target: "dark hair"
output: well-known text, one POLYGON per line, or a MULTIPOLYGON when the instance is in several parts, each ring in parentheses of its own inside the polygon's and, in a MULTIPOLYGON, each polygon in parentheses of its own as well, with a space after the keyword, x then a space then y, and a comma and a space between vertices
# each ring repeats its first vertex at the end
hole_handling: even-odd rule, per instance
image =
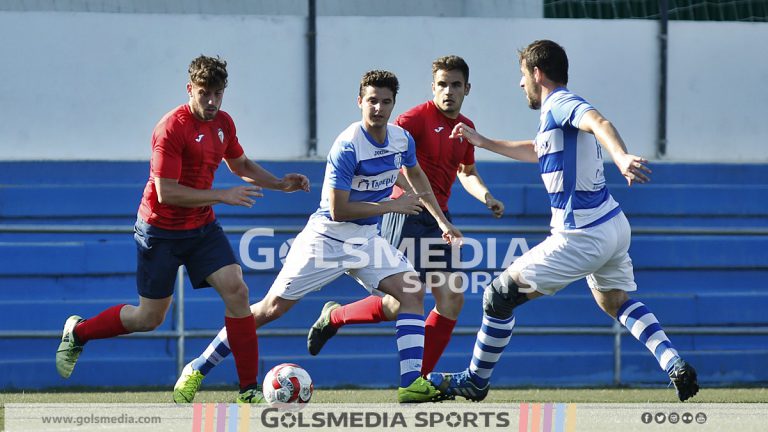
POLYGON ((363 97, 365 87, 369 86, 383 88, 387 88, 391 90, 393 94, 393 99, 395 99, 399 88, 399 82, 394 73, 382 70, 371 70, 364 74, 361 80, 359 90, 359 96, 363 97))
POLYGON ((558 44, 550 40, 536 40, 525 48, 518 51, 520 64, 525 61, 527 70, 532 74, 535 66, 541 71, 551 80, 560 84, 567 85, 568 81, 568 59, 564 49, 558 44))
POLYGON ((222 88, 227 86, 228 71, 226 70, 227 62, 217 57, 210 57, 201 55, 190 62, 189 69, 188 68, 190 83, 207 88, 222 88))
POLYGON ((432 73, 433 77, 437 72, 441 70, 445 71, 458 70, 463 74, 466 83, 469 78, 469 67, 463 58, 455 55, 451 55, 447 56, 444 56, 437 59, 432 63, 432 73))

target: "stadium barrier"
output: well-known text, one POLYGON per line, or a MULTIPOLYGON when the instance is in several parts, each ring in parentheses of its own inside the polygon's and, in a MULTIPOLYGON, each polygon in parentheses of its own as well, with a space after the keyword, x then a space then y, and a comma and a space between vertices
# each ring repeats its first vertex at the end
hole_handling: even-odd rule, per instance
MULTIPOLYGON (((180 374, 186 362, 186 352, 185 343, 187 338, 214 338, 220 329, 204 330, 187 330, 185 323, 185 308, 184 287, 185 273, 183 265, 178 271, 175 297, 172 305, 174 330, 159 330, 143 333, 136 333, 120 337, 142 339, 175 339, 177 349, 175 355, 177 373, 180 374)), ((537 327, 516 326, 514 330, 514 335, 594 335, 611 336, 613 340, 613 385, 622 385, 622 337, 630 333, 615 320, 612 326, 559 326, 537 327)), ((43 233, 90 234, 96 233, 127 234, 133 231, 121 225, 47 225, 25 224, 16 225, 0 224, 0 233, 43 233)), ((759 236, 768 235, 768 228, 756 227, 638 227, 633 229, 633 233, 642 234, 732 235, 759 236)), ((667 334, 682 335, 764 336, 768 334, 768 326, 664 326, 667 334)), ((467 234, 476 233, 523 233, 546 234, 550 230, 539 226, 463 226, 462 231, 467 234)), ((56 339, 61 337, 60 331, 20 330, 0 330, 0 339, 56 339)), ((367 328, 344 327, 340 331, 338 336, 394 336, 394 329, 389 327, 367 328)), ((306 336, 307 328, 278 328, 274 329, 259 329, 260 337, 285 337, 306 336)), ((457 326, 452 334, 471 336, 477 332, 477 327, 457 326)), ((242 234, 252 228, 243 226, 230 226, 223 229, 228 234, 242 234)), ((274 233, 298 233, 300 227, 275 227, 274 233)))

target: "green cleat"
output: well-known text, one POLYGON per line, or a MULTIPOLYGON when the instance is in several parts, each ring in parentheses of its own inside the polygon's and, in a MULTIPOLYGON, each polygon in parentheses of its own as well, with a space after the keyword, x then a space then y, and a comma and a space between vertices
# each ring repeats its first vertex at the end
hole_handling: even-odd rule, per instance
POLYGON ((173 394, 173 399, 176 404, 191 403, 199 389, 202 381, 205 376, 199 371, 192 368, 191 362, 184 366, 184 368, 174 387, 173 394))
POLYGON ((331 312, 341 306, 340 304, 334 301, 328 301, 324 305, 320 315, 309 331, 307 341, 308 352, 313 356, 318 354, 326 342, 336 334, 338 329, 330 325, 330 320, 331 312))
POLYGON ((241 404, 266 404, 267 402, 261 390, 257 387, 242 391, 236 399, 236 403, 241 404))
POLYGON ((406 388, 398 387, 398 403, 420 403, 434 401, 439 401, 440 392, 427 380, 423 377, 419 377, 406 388))
POLYGON ((78 344, 75 339, 74 332, 75 325, 85 320, 79 316, 73 314, 65 322, 61 342, 56 353, 56 367, 60 376, 67 378, 71 375, 79 356, 83 349, 83 345, 78 344))

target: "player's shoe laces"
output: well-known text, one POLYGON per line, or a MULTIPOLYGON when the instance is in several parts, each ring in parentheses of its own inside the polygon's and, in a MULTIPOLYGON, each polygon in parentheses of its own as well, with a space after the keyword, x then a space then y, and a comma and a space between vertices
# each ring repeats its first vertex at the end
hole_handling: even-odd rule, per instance
POLYGON ((477 402, 482 401, 487 395, 490 387, 487 383, 483 388, 479 387, 472 381, 469 370, 465 369, 464 371, 456 373, 430 373, 427 378, 441 393, 440 399, 453 399, 457 396, 461 396, 469 400, 477 402))
POLYGON ((331 312, 340 307, 340 304, 334 301, 328 301, 324 305, 319 317, 313 325, 308 333, 307 344, 308 350, 311 355, 317 355, 328 340, 334 336, 337 333, 338 329, 332 326, 330 323, 331 312))
POLYGON ((187 403, 191 403, 199 389, 202 381, 205 376, 199 371, 192 368, 192 362, 186 364, 174 387, 173 394, 173 401, 178 404, 187 403))
POLYGON ((61 341, 56 353, 56 367, 59 375, 67 379, 71 374, 80 354, 83 349, 83 345, 78 344, 75 339, 74 333, 74 329, 76 325, 84 320, 80 316, 72 315, 65 322, 61 341))
POLYGON ((668 374, 675 388, 680 401, 684 401, 692 397, 698 392, 699 388, 697 380, 697 374, 694 368, 686 362, 680 358, 677 359, 673 365, 671 370, 668 374))
POLYGON ((398 387, 398 403, 418 403, 434 401, 438 401, 440 393, 432 384, 423 377, 419 377, 407 387, 398 387))
POLYGON ((257 386, 253 388, 247 389, 241 392, 240 393, 236 400, 236 403, 249 404, 263 404, 267 403, 262 392, 257 386))

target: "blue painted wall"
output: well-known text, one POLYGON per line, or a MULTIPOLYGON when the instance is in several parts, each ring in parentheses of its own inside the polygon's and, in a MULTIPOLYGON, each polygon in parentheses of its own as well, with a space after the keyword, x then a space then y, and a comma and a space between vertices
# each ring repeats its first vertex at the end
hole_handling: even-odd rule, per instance
MULTIPOLYGON (((645 302, 665 326, 768 326, 768 235, 634 234, 632 252, 639 289, 635 297, 645 302)), ((25 330, 59 331, 66 317, 75 313, 88 317, 115 303, 135 303, 135 251, 131 233, 118 234, 80 234, 0 233, 0 331, 25 330)), ((0 225, 29 224, 121 225, 130 230, 149 167, 142 162, 0 162, 0 225)), ((655 164, 652 184, 626 188, 614 167, 607 167, 609 186, 637 231, 647 228, 768 228, 768 165, 717 165, 655 164)), ((56 375, 53 358, 58 341, 51 339, 0 339, 0 389, 81 386, 173 385, 175 378, 175 340, 123 338, 89 343, 71 379, 64 381, 56 375)), ((610 385, 613 375, 612 340, 611 336, 515 336, 493 377, 497 385, 610 385)), ((318 386, 394 386, 398 372, 395 339, 389 336, 357 337, 339 335, 316 357, 307 356, 304 336, 260 338, 261 374, 281 361, 297 362, 309 370, 318 386)), ((457 186, 450 205, 458 226, 547 226, 549 205, 533 164, 482 162, 479 169, 492 190, 507 205, 507 216, 493 221, 483 206, 457 186)), ((768 336, 714 336, 672 335, 673 343, 698 369, 702 381, 708 385, 768 383, 768 336)), ((310 194, 285 194, 270 192, 251 209, 217 206, 217 213, 224 226, 300 228, 318 203, 324 165, 320 162, 273 162, 264 165, 275 173, 302 172, 311 178, 313 189, 310 194)), ((612 321, 597 309, 583 280, 552 297, 529 303, 517 310, 519 327, 575 326, 609 327, 612 321)), ((366 293, 351 280, 343 277, 326 289, 308 296, 280 320, 265 327, 273 329, 308 329, 326 300, 355 301, 366 293)), ((622 382, 637 385, 666 385, 665 377, 645 348, 630 336, 623 337, 622 382)), ((187 328, 210 331, 223 325, 221 302, 212 290, 192 290, 186 286, 187 328)), ((437 369, 454 370, 466 367, 475 336, 454 336, 437 369)), ((245 271, 253 301, 262 298, 278 271, 245 271)), ((481 315, 480 292, 469 293, 458 326, 476 329, 481 315)), ((496 236, 499 262, 512 238, 523 238, 532 248, 545 234, 520 234, 513 231, 496 236)), ((235 384, 234 364, 229 358, 206 379, 206 384, 235 384)), ((278 247, 294 235, 288 232, 250 243, 251 257, 257 257, 257 248, 278 247)), ((188 358, 205 348, 209 339, 191 338, 185 344, 188 358)), ((219 187, 239 182, 222 168, 216 177, 219 187)), ((484 245, 491 234, 480 232, 471 234, 484 245)), ((497 271, 483 262, 472 271, 497 271)), ((160 330, 173 330, 171 314, 160 330)), ((229 235, 236 250, 242 234, 229 235)))

